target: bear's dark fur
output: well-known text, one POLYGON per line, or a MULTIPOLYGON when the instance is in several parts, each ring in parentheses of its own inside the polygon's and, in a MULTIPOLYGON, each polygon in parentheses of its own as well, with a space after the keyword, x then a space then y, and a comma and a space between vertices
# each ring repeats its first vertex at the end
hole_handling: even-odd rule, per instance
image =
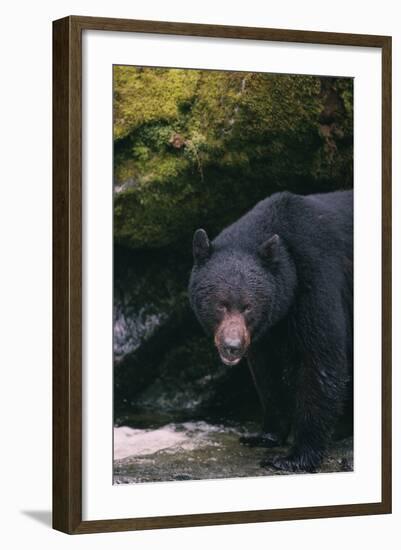
POLYGON ((212 334, 223 362, 233 366, 245 355, 263 408, 263 432, 260 436, 246 439, 245 443, 270 447, 283 444, 292 430, 294 443, 288 455, 264 462, 279 469, 314 471, 320 464, 338 418, 343 409, 351 383, 353 358, 353 195, 351 190, 324 194, 301 196, 285 192, 276 194, 260 202, 240 219, 225 229, 211 242, 203 229, 195 231, 193 247, 194 263, 189 286, 190 302, 203 328, 212 334))

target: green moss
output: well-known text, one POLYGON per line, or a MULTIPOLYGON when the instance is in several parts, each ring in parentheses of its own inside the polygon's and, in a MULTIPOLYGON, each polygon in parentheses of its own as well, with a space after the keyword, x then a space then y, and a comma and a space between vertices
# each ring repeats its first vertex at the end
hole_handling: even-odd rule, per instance
POLYGON ((158 248, 188 239, 194 228, 200 225, 216 232, 270 193, 284 189, 306 192, 352 186, 352 126, 353 90, 352 79, 331 79, 309 76, 277 75, 254 73, 124 67, 114 67, 115 207, 115 242, 135 248, 158 248))

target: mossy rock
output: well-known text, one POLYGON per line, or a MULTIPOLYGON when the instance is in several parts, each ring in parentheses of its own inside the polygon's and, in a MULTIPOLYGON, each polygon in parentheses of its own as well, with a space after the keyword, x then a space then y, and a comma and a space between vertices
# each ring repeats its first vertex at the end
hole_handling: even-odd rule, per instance
POLYGON ((189 242, 193 229, 204 225, 211 233, 215 233, 250 208, 259 200, 276 191, 287 189, 302 193, 352 187, 352 154, 353 96, 352 79, 253 73, 123 67, 115 67, 114 120, 115 186, 114 219, 115 242, 136 249, 157 248, 189 242))

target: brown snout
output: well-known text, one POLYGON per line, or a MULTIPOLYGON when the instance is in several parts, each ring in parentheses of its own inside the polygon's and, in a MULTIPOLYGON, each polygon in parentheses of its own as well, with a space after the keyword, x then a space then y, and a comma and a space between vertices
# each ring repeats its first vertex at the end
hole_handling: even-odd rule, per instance
POLYGON ((250 335, 243 316, 239 313, 227 313, 217 328, 215 335, 215 342, 221 358, 226 365, 234 365, 238 363, 244 355, 250 343, 250 335))

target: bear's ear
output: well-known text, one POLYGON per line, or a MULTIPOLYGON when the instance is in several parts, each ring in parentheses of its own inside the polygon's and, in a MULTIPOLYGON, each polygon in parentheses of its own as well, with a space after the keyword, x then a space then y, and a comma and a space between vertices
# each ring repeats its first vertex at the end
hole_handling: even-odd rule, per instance
POLYGON ((278 256, 278 252, 280 244, 280 237, 276 234, 267 240, 260 245, 258 252, 260 257, 264 260, 271 261, 273 262, 277 260, 278 256))
POLYGON ((195 264, 200 264, 206 261, 210 257, 211 253, 212 247, 206 232, 204 229, 199 229, 195 231, 193 239, 193 255, 195 264))

